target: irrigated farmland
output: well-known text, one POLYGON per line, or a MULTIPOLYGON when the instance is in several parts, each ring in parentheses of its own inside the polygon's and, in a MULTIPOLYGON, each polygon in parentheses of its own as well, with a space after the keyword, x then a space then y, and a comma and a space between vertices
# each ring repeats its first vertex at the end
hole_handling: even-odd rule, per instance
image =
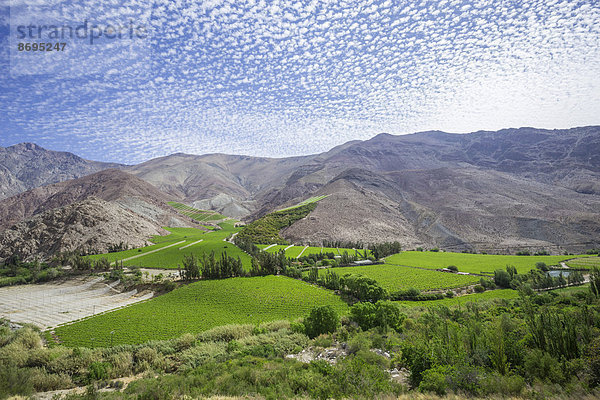
POLYGON ((249 323, 253 324, 280 319, 294 319, 305 315, 314 307, 320 305, 333 305, 341 314, 346 311, 347 305, 332 292, 297 280, 281 276, 268 276, 249 278, 233 278, 221 280, 202 281, 185 286, 157 298, 116 311, 97 316, 69 325, 57 328, 56 333, 65 344, 71 346, 106 346, 112 344, 126 344, 141 343, 149 340, 173 338, 187 332, 196 333, 221 325, 249 323))
POLYGON ((511 265, 517 268, 518 273, 524 273, 535 268, 537 262, 543 262, 549 265, 557 265, 562 261, 566 259, 573 258, 573 256, 532 256, 498 255, 468 254, 463 253, 406 251, 401 253, 390 256, 385 259, 386 264, 410 266, 432 269, 445 268, 452 265, 456 266, 460 272, 493 274, 496 269, 505 269, 507 265, 511 265))
POLYGON ((218 225, 223 229, 207 232, 192 228, 165 228, 172 234, 165 236, 155 236, 152 241, 159 244, 142 248, 113 253, 91 256, 93 259, 106 258, 111 262, 123 260, 123 266, 135 266, 149 268, 177 269, 182 263, 184 256, 192 254, 199 257, 203 254, 210 254, 213 250, 217 258, 224 252, 231 257, 240 257, 245 269, 249 268, 251 261, 250 257, 235 245, 224 240, 240 229, 234 228, 232 223, 223 222, 218 225))
MULTIPOLYGON (((374 265, 350 267, 331 268, 330 271, 336 273, 340 276, 347 274, 360 274, 376 280, 381 286, 391 292, 396 291, 401 289, 414 288, 421 290, 446 289, 465 286, 476 283, 480 280, 480 276, 462 275, 414 268, 383 264, 374 265)), ((321 276, 325 273, 326 269, 322 269, 318 271, 321 276)))

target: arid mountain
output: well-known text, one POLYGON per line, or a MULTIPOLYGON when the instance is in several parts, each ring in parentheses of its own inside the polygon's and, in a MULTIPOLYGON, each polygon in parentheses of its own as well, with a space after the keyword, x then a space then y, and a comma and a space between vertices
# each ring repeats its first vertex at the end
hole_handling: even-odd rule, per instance
POLYGON ((289 176, 309 162, 314 156, 284 158, 280 159, 219 154, 212 154, 200 156, 181 154, 175 154, 170 156, 159 158, 128 168, 127 171, 145 180, 164 192, 181 198, 188 203, 192 204, 196 201, 205 201, 195 205, 201 208, 212 205, 216 211, 225 212, 228 208, 232 210, 238 210, 237 215, 230 215, 236 217, 240 217, 248 215, 259 207, 256 203, 257 194, 278 186, 284 183, 289 176))
POLYGON ((159 225, 168 226, 188 225, 188 221, 183 222, 184 217, 175 213, 173 209, 165 203, 171 198, 143 180, 121 170, 109 169, 85 177, 36 188, 9 198, 0 201, 0 231, 22 220, 45 211, 69 205, 93 197, 110 202, 116 203, 135 212, 159 225))
POLYGON ((36 188, 0 201, 0 258, 14 253, 26 257, 32 257, 36 255, 42 259, 57 251, 93 248, 102 251, 106 250, 110 244, 127 243, 131 245, 145 244, 151 235, 164 234, 163 226, 182 227, 200 227, 196 222, 178 213, 165 203, 171 198, 143 180, 121 170, 109 169, 85 177, 36 188), (47 232, 43 232, 46 226, 47 232))
POLYGON ((85 176, 105 169, 121 167, 122 165, 85 160, 71 153, 47 150, 32 143, 23 143, 4 148, 0 146, 0 199, 10 197, 30 189, 54 183, 85 176))
MULTIPOLYGON (((398 136, 381 134, 367 141, 353 141, 318 155, 278 159, 218 154, 199 156, 180 154, 159 158, 125 169, 168 195, 200 208, 214 209, 230 216, 250 220, 278 208, 296 203, 314 195, 329 194, 306 219, 297 222, 282 233, 297 244, 331 239, 372 241, 399 240, 408 248, 420 245, 457 250, 471 249, 497 251, 522 247, 551 249, 555 251, 573 250, 600 245, 600 127, 583 127, 566 130, 545 130, 526 128, 458 135, 441 132, 428 132, 398 136)), ((53 207, 53 199, 66 196, 77 197, 76 193, 43 195, 33 191, 27 198, 15 198, 4 211, 0 203, 0 218, 7 218, 11 210, 17 210, 16 219, 53 207)), ((40 188, 42 193, 56 189, 40 188)))
POLYGON ((100 252, 107 252, 110 244, 126 243, 136 247, 148 244, 147 239, 154 235, 165 234, 164 230, 152 222, 116 204, 96 198, 92 197, 85 200, 66 206, 44 212, 30 219, 23 221, 0 233, 0 260, 16 255, 25 260, 38 259, 44 259, 61 252, 94 249, 100 252))

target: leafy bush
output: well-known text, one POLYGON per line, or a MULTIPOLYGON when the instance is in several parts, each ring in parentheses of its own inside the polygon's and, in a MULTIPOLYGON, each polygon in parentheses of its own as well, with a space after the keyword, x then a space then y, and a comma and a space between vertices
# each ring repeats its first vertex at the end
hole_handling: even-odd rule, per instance
POLYGON ((483 286, 481 285, 477 285, 474 287, 474 291, 477 293, 481 293, 485 291, 487 289, 483 286))
POLYGON ((312 309, 309 315, 305 318, 304 323, 307 336, 314 338, 322 334, 333 333, 337 328, 339 324, 339 317, 333 306, 327 305, 329 306, 323 306, 312 309))
POLYGON ((400 332, 402 324, 407 315, 401 313, 398 307, 390 301, 381 301, 381 300, 374 304, 362 302, 352 306, 350 310, 351 319, 357 323, 363 330, 368 330, 377 327, 385 331, 390 328, 400 332))

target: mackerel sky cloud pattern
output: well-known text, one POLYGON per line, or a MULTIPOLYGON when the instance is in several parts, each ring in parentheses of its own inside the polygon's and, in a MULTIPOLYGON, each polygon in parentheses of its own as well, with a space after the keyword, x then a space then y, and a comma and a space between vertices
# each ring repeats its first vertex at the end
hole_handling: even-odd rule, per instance
POLYGON ((0 70, 0 146, 28 140, 52 149, 69 150, 91 159, 132 163, 176 152, 199 153, 218 152, 270 156, 287 156, 319 152, 352 139, 366 139, 380 132, 399 134, 434 129, 457 132, 527 126, 558 128, 600 124, 600 3, 596 1, 340 1, 161 1, 153 3, 130 1, 99 8, 100 1, 48 2, 68 10, 72 21, 138 13, 151 28, 147 53, 136 61, 108 51, 104 68, 93 68, 88 75, 79 51, 69 53, 71 74, 11 75, 11 12, 27 2, 15 1, 0 6, 0 70))

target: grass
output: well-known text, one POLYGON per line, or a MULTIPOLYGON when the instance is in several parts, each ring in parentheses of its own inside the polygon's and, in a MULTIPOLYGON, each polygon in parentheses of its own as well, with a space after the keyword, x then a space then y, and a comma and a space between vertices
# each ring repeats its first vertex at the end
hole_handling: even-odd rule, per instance
POLYGON ((227 218, 227 217, 218 213, 214 211, 197 209, 178 202, 168 202, 168 204, 182 214, 187 216, 198 221, 212 221, 221 220, 227 218))
POLYGON ((111 330, 113 344, 132 344, 155 340, 172 338, 187 333, 197 333, 219 326, 229 324, 257 324, 262 322, 285 319, 292 320, 308 314, 313 307, 320 305, 332 305, 341 313, 345 313, 348 307, 341 299, 330 291, 296 280, 281 276, 268 276, 248 278, 233 278, 221 280, 200 281, 177 289, 169 293, 145 302, 57 328, 55 332, 65 345, 95 347, 111 345, 111 330))
MULTIPOLYGON (((430 271, 421 269, 382 264, 364 266, 331 268, 330 271, 342 276, 348 273, 355 274, 361 274, 375 280, 383 287, 391 292, 402 289, 415 288, 421 290, 445 289, 461 287, 476 283, 480 280, 480 277, 467 275, 460 275, 435 271, 430 271)), ((324 276, 326 270, 321 268, 318 273, 324 276)))
POLYGON ((231 222, 223 222, 218 225, 223 229, 207 232, 193 228, 164 228, 171 233, 166 236, 154 236, 151 240, 157 244, 138 249, 92 256, 93 259, 106 258, 111 262, 122 260, 135 256, 143 255, 134 259, 122 262, 124 266, 133 267, 175 269, 182 264, 184 256, 192 254, 198 256, 209 254, 213 251, 218 258, 224 251, 231 257, 240 257, 245 269, 249 269, 251 264, 251 257, 233 244, 223 240, 241 228, 235 228, 231 222), (143 254, 172 245, 179 242, 183 243, 147 255, 143 254))
POLYGON ((574 256, 526 256, 504 255, 487 255, 444 252, 429 252, 408 251, 386 257, 385 264, 412 266, 431 269, 445 268, 451 265, 458 267, 458 271, 472 273, 488 273, 492 274, 497 269, 505 269, 507 265, 514 265, 517 269, 518 273, 525 273, 530 270, 535 268, 536 262, 543 262, 549 265, 557 265, 559 262, 574 256))
POLYGON ((448 306, 446 307, 463 305, 469 302, 474 302, 498 299, 513 299, 519 297, 517 290, 507 289, 501 289, 499 290, 492 290, 474 294, 438 300, 426 301, 399 301, 393 302, 399 305, 403 305, 412 307, 448 306))

